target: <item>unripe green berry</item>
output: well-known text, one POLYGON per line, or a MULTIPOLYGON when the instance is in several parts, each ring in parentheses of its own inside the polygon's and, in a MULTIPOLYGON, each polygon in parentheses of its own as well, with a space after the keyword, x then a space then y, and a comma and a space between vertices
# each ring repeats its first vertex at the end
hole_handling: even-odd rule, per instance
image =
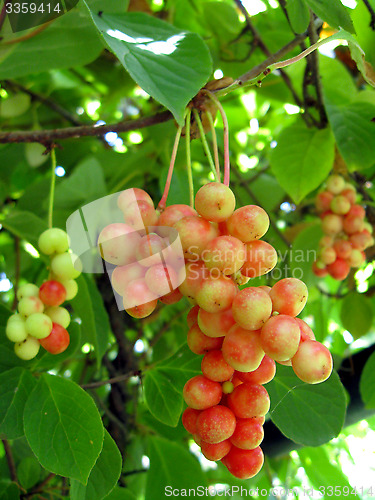
POLYGON ((46 309, 45 314, 50 317, 53 323, 56 323, 60 325, 65 329, 69 326, 70 322, 70 315, 67 309, 63 307, 53 306, 46 309))
POLYGON ((69 247, 69 241, 67 233, 61 229, 57 228, 50 228, 43 232, 40 236, 38 242, 38 246, 41 252, 47 255, 51 255, 55 253, 61 254, 67 251, 69 247))
POLYGON ((38 353, 40 348, 40 344, 38 340, 32 336, 28 336, 23 342, 16 343, 14 347, 15 354, 20 358, 24 360, 30 360, 34 358, 38 353))
POLYGON ((27 338, 27 333, 24 319, 18 313, 9 317, 6 327, 6 335, 10 341, 15 342, 21 342, 27 338))
POLYGON ((51 268, 53 273, 61 280, 69 280, 77 278, 81 274, 82 268, 82 264, 80 260, 76 255, 68 253, 64 253, 56 255, 52 258, 51 263, 51 268))
POLYGON ((22 298, 19 302, 18 306, 18 310, 20 314, 26 317, 30 316, 32 314, 38 313, 42 313, 44 309, 44 305, 41 300, 37 297, 25 297, 27 298, 22 298))
POLYGON ((39 288, 37 285, 30 283, 26 283, 28 284, 21 285, 17 291, 17 299, 20 300, 23 298, 30 297, 38 297, 39 292, 39 288))
POLYGON ((29 316, 26 320, 25 324, 27 333, 33 337, 37 339, 42 339, 47 337, 51 333, 52 329, 52 321, 50 317, 43 313, 36 313, 29 316))

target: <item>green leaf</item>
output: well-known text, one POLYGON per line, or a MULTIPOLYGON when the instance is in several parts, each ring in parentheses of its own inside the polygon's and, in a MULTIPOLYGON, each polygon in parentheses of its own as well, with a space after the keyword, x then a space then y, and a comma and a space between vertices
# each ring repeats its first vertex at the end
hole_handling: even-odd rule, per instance
POLYGON ((24 417, 24 428, 26 437, 31 448, 43 467, 56 474, 75 479, 85 484, 102 448, 104 434, 103 425, 98 411, 91 397, 75 383, 63 378, 45 373, 41 375, 25 406, 24 417))
POLYGON ((27 490, 31 488, 37 484, 40 478, 42 469, 37 459, 33 456, 28 456, 21 460, 17 467, 17 476, 20 483, 23 487, 27 490))
POLYGON ((349 483, 348 479, 341 470, 330 461, 327 452, 324 448, 305 448, 297 452, 302 464, 302 465, 310 481, 317 491, 333 491, 335 495, 339 496, 343 495, 346 499, 354 500, 358 499, 358 495, 352 494, 353 488, 349 483), (338 486, 337 490, 334 489, 338 486))
POLYGON ((156 100, 168 108, 174 115, 177 121, 182 124, 185 107, 207 81, 211 73, 212 65, 210 56, 207 46, 197 34, 182 32, 169 24, 147 14, 134 12, 124 14, 112 15, 102 14, 100 17, 91 12, 94 23, 108 45, 134 80, 139 85, 156 100))
POLYGON ((360 94, 351 75, 344 65, 337 59, 333 59, 329 57, 319 54, 319 64, 323 89, 324 102, 337 105, 346 104, 354 99, 360 94))
POLYGON ((36 248, 38 248, 38 238, 41 233, 48 228, 47 222, 42 220, 31 212, 18 211, 14 211, 2 221, 2 225, 13 234, 31 243, 36 248))
POLYGON ((122 460, 121 455, 114 441, 111 437, 109 433, 105 430, 102 450, 89 476, 88 481, 86 486, 75 480, 71 480, 71 491, 70 489, 71 500, 100 500, 106 498, 115 486, 120 476, 122 465, 122 460))
POLYGON ((275 176, 280 184, 297 204, 309 193, 319 186, 327 176, 333 165, 335 145, 333 135, 329 129, 318 130, 306 128, 300 121, 282 130, 277 140, 277 146, 272 150, 271 157, 271 166, 275 176))
POLYGON ((95 157, 89 157, 84 159, 74 170, 71 175, 62 181, 56 188, 54 203, 54 208, 59 209, 74 210, 82 205, 95 200, 105 195, 106 191, 104 177, 101 165, 95 157))
POLYGON ((373 311, 369 299, 362 294, 354 292, 346 296, 342 302, 341 309, 341 316, 342 326, 351 333, 352 336, 356 339, 366 334, 371 329, 373 318, 373 311))
POLYGON ((374 375, 375 367, 375 353, 372 353, 365 365, 362 372, 360 382, 360 392, 362 399, 365 404, 366 408, 375 408, 375 379, 374 375))
POLYGON ((6 481, 1 480, 0 483, 0 498, 3 500, 19 500, 20 496, 20 490, 17 484, 13 482, 6 481))
POLYGON ((319 446, 337 436, 340 432, 344 422, 346 406, 346 399, 344 390, 337 373, 333 372, 328 380, 320 384, 312 385, 302 382, 293 372, 291 368, 278 365, 275 379, 266 386, 271 400, 270 416, 272 420, 285 436, 294 441, 306 446, 319 446))
POLYGON ((314 224, 302 230, 297 236, 293 242, 290 254, 290 260, 291 272, 290 276, 294 277, 303 281, 308 285, 311 283, 316 282, 316 278, 312 271, 312 263, 316 260, 318 244, 322 235, 321 224, 314 224))
POLYGON ((351 171, 358 170, 367 169, 375 164, 375 141, 373 140, 375 133, 375 122, 372 121, 375 114, 375 105, 371 103, 354 102, 349 104, 339 106, 328 103, 326 105, 327 114, 336 140, 337 146, 345 161, 351 171))
POLYGON ((331 26, 337 29, 342 28, 350 32, 351 33, 355 33, 354 27, 348 11, 339 0, 331 0, 328 2, 325 0, 305 0, 309 6, 321 19, 325 21, 331 26))
POLYGON ((150 437, 148 440, 148 455, 150 459, 150 468, 147 475, 147 481, 145 498, 148 500, 159 500, 165 496, 169 496, 168 491, 175 488, 180 490, 184 489, 195 488, 206 485, 206 480, 204 476, 200 465, 196 458, 184 448, 176 443, 159 437, 150 437))
POLYGON ((24 435, 23 424, 23 414, 25 405, 29 395, 37 383, 34 378, 28 370, 20 367, 16 367, 8 371, 3 372, 0 376, 0 386, 2 395, 0 399, 0 433, 5 435, 9 439, 15 439, 24 435))
POLYGON ((302 33, 306 31, 309 25, 310 17, 309 9, 305 1, 306 0, 289 0, 286 7, 291 24, 293 28, 296 33, 302 33))
POLYGON ((137 500, 137 499, 136 495, 131 492, 128 488, 121 487, 117 487, 112 490, 112 491, 106 498, 105 496, 105 500, 137 500))
POLYGON ((96 286, 88 276, 82 274, 77 280, 79 290, 77 296, 70 301, 75 312, 82 321, 81 325, 82 331, 82 342, 89 342, 94 348, 98 368, 100 366, 102 358, 108 347, 108 340, 111 329, 108 316, 103 304, 103 300, 96 286))
POLYGON ((200 358, 190 352, 185 344, 177 353, 170 358, 158 364, 152 369, 147 372, 144 381, 144 393, 147 406, 154 417, 163 423, 173 427, 177 426, 183 407, 183 400, 182 393, 183 387, 187 380, 200 373, 200 358))
MULTIPOLYGON (((99 55, 103 47, 89 16, 81 9, 74 9, 53 22, 40 33, 24 41, 9 46, 11 50, 6 47, 0 50, 0 79, 14 78, 45 71, 49 71, 56 68, 69 68, 77 65, 89 63, 99 55)), ((19 37, 19 33, 15 33, 15 37, 19 37)))
POLYGON ((209 1, 203 3, 203 12, 205 21, 212 32, 218 37, 220 37, 220 42, 224 39, 232 40, 240 31, 242 26, 237 12, 233 5, 218 1, 209 1))

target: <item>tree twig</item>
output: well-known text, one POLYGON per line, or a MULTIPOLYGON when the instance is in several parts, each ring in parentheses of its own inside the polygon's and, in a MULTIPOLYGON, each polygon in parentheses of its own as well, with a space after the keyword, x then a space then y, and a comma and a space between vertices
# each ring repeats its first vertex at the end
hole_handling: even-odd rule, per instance
POLYGON ((371 5, 370 6, 369 0, 363 0, 363 2, 368 10, 370 14, 371 17, 370 26, 373 29, 371 30, 375 30, 375 12, 371 5))
POLYGON ((4 448, 5 453, 8 466, 11 480, 16 483, 18 484, 18 480, 16 470, 16 468, 11 448, 7 440, 6 439, 2 439, 2 441, 4 448))
POLYGON ((98 388, 104 385, 110 384, 110 385, 125 381, 133 376, 140 376, 142 371, 138 370, 133 370, 129 372, 112 378, 100 381, 90 383, 81 385, 82 389, 93 389, 98 388))
POLYGON ((15 310, 17 306, 17 293, 19 285, 20 273, 20 239, 17 235, 14 240, 15 263, 15 277, 13 290, 14 292, 14 298, 12 306, 12 310, 15 310))
MULTIPOLYGON (((320 123, 318 124, 319 128, 324 128, 327 123, 327 118, 324 106, 323 97, 323 91, 321 79, 319 69, 319 54, 315 51, 307 56, 307 66, 310 76, 311 80, 315 87, 317 99, 316 100, 316 107, 319 113, 320 123)), ((308 31, 311 46, 318 41, 318 36, 314 22, 313 14, 311 12, 311 19, 309 24, 308 31)), ((307 109, 306 103, 305 102, 305 106, 307 109)))
POLYGON ((0 31, 2 28, 7 14, 6 9, 7 9, 7 5, 11 3, 13 1, 11 0, 5 0, 2 8, 0 14, 0 31))
MULTIPOLYGON (((242 78, 246 77, 246 81, 251 79, 261 73, 272 64, 278 61, 288 52, 302 41, 306 36, 305 34, 296 36, 294 40, 288 44, 292 48, 288 48, 287 52, 279 53, 282 51, 287 50, 284 47, 274 54, 272 54, 265 43, 262 39, 258 31, 253 24, 246 9, 240 0, 234 0, 236 4, 243 14, 245 16, 246 22, 258 46, 267 57, 269 62, 265 67, 262 67, 265 62, 258 66, 257 72, 252 76, 249 77, 249 73, 248 73, 236 80, 238 81, 243 81, 242 78)), ((280 69, 279 70, 280 75, 289 89, 297 105, 301 108, 303 108, 303 103, 298 95, 288 74, 284 70, 280 69)), ((311 122, 307 113, 302 113, 302 116, 306 123, 311 124, 311 122)))
POLYGON ((118 133, 131 131, 162 123, 172 119, 173 117, 169 111, 164 111, 155 115, 113 124, 96 126, 88 125, 73 127, 69 127, 58 129, 27 131, 0 132, 0 143, 23 143, 38 142, 42 144, 49 144, 57 140, 92 136, 102 136, 109 132, 116 132, 118 133))
POLYGON ((18 90, 30 96, 32 100, 38 101, 57 113, 70 123, 73 125, 78 126, 82 125, 81 121, 76 116, 60 106, 60 105, 51 99, 29 89, 17 82, 13 81, 6 80, 4 83, 12 89, 18 90))

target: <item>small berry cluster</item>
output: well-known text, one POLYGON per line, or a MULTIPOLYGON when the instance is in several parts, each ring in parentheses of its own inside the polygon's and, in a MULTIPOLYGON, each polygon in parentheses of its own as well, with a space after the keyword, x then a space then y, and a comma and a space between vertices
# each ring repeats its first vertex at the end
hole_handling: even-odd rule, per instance
POLYGON ((70 322, 70 315, 67 309, 60 306, 67 300, 71 300, 77 294, 78 288, 75 278, 79 276, 80 272, 73 263, 73 255, 68 252, 69 246, 68 235, 62 229, 52 228, 45 231, 40 235, 38 243, 39 248, 42 253, 51 257, 49 278, 40 287, 31 283, 21 285, 17 292, 18 306, 18 312, 9 317, 6 328, 6 334, 9 340, 15 343, 14 349, 17 356, 24 360, 33 359, 38 353, 41 346, 51 354, 60 354, 68 347, 70 340, 69 334, 66 329, 70 322))
POLYGON ((134 317, 145 317, 155 309, 158 298, 165 303, 172 303, 184 296, 194 305, 187 317, 188 326, 187 343, 193 353, 204 356, 201 364, 202 374, 192 378, 185 385, 183 395, 188 407, 183 413, 182 422, 187 431, 191 433, 207 460, 221 460, 234 476, 243 479, 254 476, 262 467, 264 458, 260 445, 263 439, 263 424, 270 405, 269 395, 263 385, 272 380, 276 371, 275 361, 292 367, 298 377, 308 383, 318 383, 327 379, 332 371, 332 358, 327 348, 315 339, 313 332, 304 321, 296 317, 302 310, 307 300, 307 286, 296 278, 284 278, 271 287, 263 286, 238 289, 250 279, 268 273, 277 264, 277 253, 273 247, 260 239, 269 228, 269 216, 260 206, 250 205, 235 210, 235 197, 230 188, 220 182, 212 182, 200 188, 195 196, 195 209, 185 205, 171 205, 158 214, 148 194, 141 190, 127 190, 119 195, 118 204, 124 215, 125 223, 112 224, 103 229, 98 240, 103 259, 116 265, 111 277, 113 287, 123 298, 125 309, 134 317), (174 253, 168 255, 167 250, 171 242, 171 235, 165 236, 168 227, 177 231, 182 248, 185 279, 182 283, 178 280, 181 263, 174 253), (176 290, 173 283, 180 283, 176 290), (160 263, 160 254, 165 255, 160 263))
POLYGON ((372 236, 372 226, 365 219, 365 209, 357 203, 357 194, 355 188, 340 175, 331 175, 328 179, 324 190, 317 195, 316 206, 322 220, 322 227, 324 234, 320 242, 320 249, 317 261, 313 265, 313 271, 316 276, 321 277, 328 275, 339 281, 344 280, 348 275, 351 268, 358 268, 365 263, 366 257, 364 250, 374 244, 374 240, 372 236))

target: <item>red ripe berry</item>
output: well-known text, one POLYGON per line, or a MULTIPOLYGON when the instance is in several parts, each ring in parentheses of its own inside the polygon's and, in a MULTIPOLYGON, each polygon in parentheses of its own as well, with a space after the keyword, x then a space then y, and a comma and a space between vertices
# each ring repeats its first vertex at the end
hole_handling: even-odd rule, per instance
POLYGON ((192 408, 199 410, 203 410, 216 405, 221 401, 222 393, 221 384, 208 379, 202 375, 197 375, 186 382, 186 383, 183 389, 183 396, 186 404, 192 408))
POLYGON ((272 288, 269 294, 271 298, 273 307, 273 311, 292 316, 297 316, 302 310, 307 302, 308 290, 305 283, 296 278, 284 278, 276 283, 272 288))
POLYGON ((264 456, 260 446, 252 450, 243 450, 236 447, 233 445, 227 455, 222 459, 222 463, 226 466, 232 475, 240 479, 248 479, 255 476, 262 468, 264 461, 264 456))
POLYGON ((349 240, 338 240, 334 243, 333 247, 336 253, 337 257, 344 259, 348 258, 350 255, 352 250, 352 246, 349 240))
POLYGON ((253 384, 263 385, 271 381, 274 377, 276 373, 276 364, 274 360, 269 357, 270 356, 265 355, 262 360, 258 368, 253 371, 249 372, 241 372, 237 371, 236 374, 240 380, 253 384))
POLYGON ((197 427, 198 433, 202 440, 210 444, 214 444, 222 442, 222 441, 231 437, 236 427, 236 418, 233 412, 225 406, 217 405, 201 412, 197 419, 197 427))
POLYGON ((327 266, 327 270, 330 275, 335 279, 341 281, 345 279, 348 275, 350 270, 350 265, 343 259, 339 258, 338 257, 334 263, 327 266))
POLYGON ((249 418, 263 416, 268 412, 270 405, 270 400, 267 391, 263 386, 249 383, 243 383, 235 388, 233 392, 227 396, 228 405, 238 418, 249 418))
POLYGON ((254 449, 260 445, 264 437, 264 433, 262 425, 259 423, 257 418, 252 418, 248 419, 238 419, 237 421, 235 430, 233 434, 230 439, 230 442, 235 446, 242 449, 247 449, 249 450, 254 449))
POLYGON ((200 447, 201 445, 201 451, 207 460, 216 461, 220 460, 226 456, 231 448, 231 444, 229 438, 219 443, 212 444, 202 441, 200 447))
POLYGON ((188 216, 197 215, 197 213, 194 209, 187 205, 181 204, 176 204, 167 207, 161 214, 158 221, 158 225, 161 226, 173 227, 174 224, 183 218, 188 216))
POLYGON ((187 343, 190 350, 195 354, 200 355, 205 353, 214 349, 220 349, 222 344, 223 340, 222 338, 215 338, 207 336, 201 331, 197 323, 189 329, 187 336, 187 343))
POLYGON ((200 310, 198 304, 190 309, 188 314, 187 317, 187 323, 189 328, 193 326, 197 321, 198 317, 198 314, 200 310))
POLYGON ((183 295, 182 294, 177 287, 176 289, 169 293, 161 297, 160 296, 160 301, 165 304, 169 305, 174 304, 178 302, 182 299, 183 295))
POLYGON ((186 408, 182 415, 182 423, 184 427, 189 433, 193 434, 197 434, 197 425, 196 427, 197 418, 201 412, 202 411, 191 408, 187 407, 189 408, 186 408))
POLYGON ((328 272, 325 266, 322 268, 318 266, 316 262, 315 261, 312 265, 312 269, 314 274, 318 277, 324 277, 328 275, 328 272))
POLYGON ((319 212, 324 212, 329 210, 331 202, 334 197, 334 196, 331 192, 327 191, 323 191, 317 195, 316 202, 315 200, 316 207, 319 212))
POLYGON ((204 357, 201 364, 201 368, 203 375, 213 381, 222 382, 230 380, 234 372, 234 368, 233 368, 224 360, 223 355, 221 350, 212 350, 206 353, 204 357))
POLYGON ((39 290, 39 298, 45 305, 50 306, 58 306, 62 304, 65 300, 66 296, 66 291, 64 286, 60 282, 52 280, 44 282, 41 286, 39 290))
POLYGON ((60 354, 66 350, 70 342, 70 338, 69 334, 66 329, 57 323, 53 323, 51 334, 47 337, 43 339, 38 339, 43 348, 52 354, 60 354))
POLYGON ((346 188, 340 193, 340 194, 348 199, 351 205, 354 205, 356 200, 356 192, 354 189, 346 188))

